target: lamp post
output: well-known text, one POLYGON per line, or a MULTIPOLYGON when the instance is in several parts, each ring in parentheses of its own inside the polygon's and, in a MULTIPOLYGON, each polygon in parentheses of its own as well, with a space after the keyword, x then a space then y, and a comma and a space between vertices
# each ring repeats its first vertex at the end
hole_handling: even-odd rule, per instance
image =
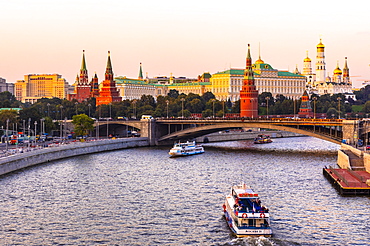
POLYGON ((88 106, 89 110, 89 118, 90 116, 90 112, 91 104, 89 102, 88 106))
POLYGON ((96 122, 96 137, 98 141, 99 139, 99 119, 97 119, 96 122))
POLYGON ((169 100, 164 101, 166 102, 167 110, 167 120, 169 116, 169 100))
POLYGON ((266 97, 265 100, 266 98, 267 108, 267 116, 266 116, 268 120, 269 116, 269 103, 270 97, 266 97))
POLYGON ((47 103, 48 111, 48 117, 50 117, 50 103, 47 103))
POLYGON ((9 123, 9 119, 7 119, 6 122, 6 156, 8 153, 8 142, 9 138, 8 135, 9 137, 8 131, 9 123))
POLYGON ((314 103, 314 119, 316 119, 316 105, 317 97, 313 97, 314 103))
POLYGON ((34 133, 34 144, 36 148, 36 139, 37 125, 37 121, 35 121, 34 124, 35 128, 34 133))
POLYGON ((338 115, 338 119, 340 119, 341 112, 340 107, 340 103, 342 99, 343 98, 339 97, 337 98, 338 102, 338 112, 339 110, 338 115))
POLYGON ((40 126, 41 134, 39 135, 44 135, 45 130, 44 126, 45 128, 44 120, 46 119, 43 118, 41 119, 40 120, 40 126))
POLYGON ((62 126, 63 122, 62 124, 63 117, 62 119, 63 115, 62 113, 63 107, 61 104, 60 108, 61 112, 60 125, 60 137, 62 140, 62 130, 63 132, 62 126))
POLYGON ((222 101, 223 111, 223 118, 225 118, 225 101, 222 101))
POLYGON ((180 99, 182 103, 182 118, 184 118, 184 103, 185 99, 183 98, 180 99))
POLYGON ((136 100, 132 100, 134 101, 132 102, 134 107, 133 108, 133 118, 136 119, 136 100))
POLYGON ((77 108, 78 102, 75 102, 75 104, 76 116, 78 113, 77 108))
POLYGON ((109 132, 109 125, 108 122, 109 124, 108 120, 109 120, 107 117, 107 140, 109 137, 108 138, 109 132))
POLYGON ((31 118, 29 118, 28 121, 28 150, 30 147, 30 138, 31 134, 30 130, 31 124, 31 118))
POLYGON ((112 119, 112 103, 109 103, 109 119, 112 119))
POLYGON ((212 99, 212 105, 213 109, 212 107, 213 111, 212 109, 213 114, 213 118, 215 118, 215 99, 212 99))

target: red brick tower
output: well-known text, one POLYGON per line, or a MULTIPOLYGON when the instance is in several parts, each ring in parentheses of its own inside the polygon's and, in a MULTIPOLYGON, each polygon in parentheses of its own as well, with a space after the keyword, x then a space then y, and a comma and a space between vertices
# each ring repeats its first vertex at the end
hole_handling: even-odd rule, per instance
POLYGON ((96 99, 96 105, 108 104, 114 102, 118 102, 122 101, 122 97, 119 96, 119 92, 117 89, 113 76, 112 66, 111 64, 110 53, 108 50, 108 58, 106 70, 105 75, 105 80, 101 83, 103 83, 103 85, 99 93, 99 95, 96 99))
POLYGON ((89 83, 88 80, 88 72, 86 68, 85 56, 85 52, 83 49, 83 54, 82 61, 79 78, 78 82, 76 86, 76 98, 78 102, 81 102, 89 98, 90 96, 90 92, 91 88, 89 83))
POLYGON ((304 92, 301 98, 301 103, 298 114, 300 116, 298 117, 305 118, 312 117, 313 115, 311 105, 309 100, 309 96, 307 92, 308 91, 304 91, 304 92))
POLYGON ((94 79, 93 77, 90 83, 91 88, 90 97, 94 97, 95 98, 99 96, 99 84, 97 74, 95 73, 94 79))
POLYGON ((248 51, 246 61, 246 67, 244 72, 244 76, 242 89, 240 92, 240 117, 258 118, 258 90, 256 90, 256 87, 254 83, 254 79, 252 67, 252 61, 250 53, 250 46, 248 43, 248 51))

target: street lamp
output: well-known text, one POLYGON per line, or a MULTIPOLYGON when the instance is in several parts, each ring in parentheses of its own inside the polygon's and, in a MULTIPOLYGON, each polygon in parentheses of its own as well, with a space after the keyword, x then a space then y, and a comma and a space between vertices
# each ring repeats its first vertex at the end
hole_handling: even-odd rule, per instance
POLYGON ((31 126, 31 118, 29 118, 28 121, 28 150, 30 147, 30 138, 31 134, 30 130, 31 126))
POLYGON ((269 103, 270 97, 266 97, 265 100, 266 98, 267 108, 267 116, 265 117, 269 118, 269 103))
POLYGON ((212 100, 213 108, 212 113, 213 111, 213 119, 215 116, 215 101, 217 100, 213 99, 212 100))
POLYGON ((78 114, 77 109, 78 102, 75 102, 76 110, 76 116, 78 114))
POLYGON ((109 118, 112 119, 112 105, 113 104, 109 103, 109 118))
POLYGON ((340 119, 341 112, 340 109, 340 103, 342 99, 343 98, 339 97, 337 98, 338 102, 338 112, 339 110, 338 115, 338 119, 340 119))
POLYGON ((7 119, 6 122, 6 156, 8 153, 8 145, 9 137, 8 134, 9 136, 8 131, 9 123, 9 119, 7 119))
POLYGON ((184 118, 184 113, 183 115, 184 111, 184 103, 185 99, 183 98, 180 99, 182 103, 182 118, 184 118))
POLYGON ((50 103, 47 103, 48 111, 48 117, 50 117, 50 112, 49 114, 50 110, 50 103))
POLYGON ((61 104, 60 108, 61 112, 60 113, 60 120, 64 119, 63 118, 62 109, 63 111, 63 106, 61 104))
POLYGON ((41 133, 40 135, 44 135, 45 130, 45 126, 44 122, 45 118, 41 118, 43 119, 40 119, 40 123, 41 127, 40 125, 41 133))
POLYGON ((34 138, 34 144, 36 148, 36 139, 37 125, 37 121, 34 122, 35 127, 34 138))
POLYGON ((316 105, 317 97, 313 97, 312 99, 314 100, 314 119, 316 119, 316 105))
POLYGON ((169 100, 164 101, 166 102, 167 108, 167 120, 169 116, 169 100))
POLYGON ((134 100, 133 99, 133 103, 132 101, 134 107, 133 110, 133 118, 136 119, 136 102, 138 101, 134 100))
POLYGON ((89 110, 89 118, 90 116, 90 112, 91 104, 89 102, 88 106, 89 110))
POLYGON ((108 121, 109 119, 107 117, 107 140, 109 137, 108 138, 109 131, 109 122, 108 121))
POLYGON ((63 120, 62 116, 63 116, 62 112, 63 106, 61 105, 60 107, 61 111, 60 126, 60 138, 62 139, 63 126, 61 125, 63 124, 62 120, 63 120))

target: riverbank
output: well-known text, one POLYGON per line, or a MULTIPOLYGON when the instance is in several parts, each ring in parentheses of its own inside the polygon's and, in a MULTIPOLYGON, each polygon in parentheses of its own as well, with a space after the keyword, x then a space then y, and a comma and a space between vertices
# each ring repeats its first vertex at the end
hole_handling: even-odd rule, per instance
POLYGON ((32 151, 21 153, 16 153, 16 154, 0 158, 0 175, 12 172, 20 169, 47 162, 61 159, 80 155, 89 154, 100 152, 122 149, 129 148, 149 146, 147 138, 141 137, 143 138, 133 138, 111 139, 83 142, 77 142, 68 144, 60 145, 56 147, 50 147, 41 149, 37 149, 32 151))

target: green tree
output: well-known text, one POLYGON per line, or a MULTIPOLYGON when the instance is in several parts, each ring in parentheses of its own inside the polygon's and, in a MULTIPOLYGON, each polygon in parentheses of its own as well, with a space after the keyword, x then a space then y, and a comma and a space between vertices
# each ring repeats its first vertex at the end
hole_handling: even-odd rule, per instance
POLYGON ((188 107, 189 107, 191 112, 195 113, 199 113, 203 111, 204 105, 200 99, 196 98, 195 98, 189 102, 188 107))
POLYGON ((205 93, 201 96, 205 102, 207 102, 212 99, 215 99, 215 95, 211 92, 207 92, 205 93))
POLYGON ((167 95, 172 98, 177 99, 179 95, 179 92, 177 90, 171 89, 167 95))
POLYGON ((30 119, 31 123, 32 123, 36 121, 38 122, 42 117, 41 113, 40 112, 36 106, 32 106, 29 108, 23 108, 23 110, 20 110, 19 115, 20 120, 25 120, 27 123, 30 119))
POLYGON ((369 113, 370 111, 370 101, 367 101, 364 105, 362 111, 366 113, 369 113))
POLYGON ((207 109, 202 112, 202 116, 206 118, 207 117, 212 117, 213 115, 213 111, 211 109, 207 109))
POLYGON ((88 135, 89 131, 93 130, 94 128, 93 123, 94 125, 94 120, 89 117, 85 114, 82 114, 78 115, 74 115, 72 118, 72 122, 74 125, 74 130, 77 136, 81 135, 84 136, 88 135))
POLYGON ((331 107, 331 109, 330 107, 326 113, 327 115, 327 118, 336 118, 338 114, 338 112, 334 107, 331 107))
POLYGON ((45 122, 44 120, 45 127, 45 131, 50 134, 52 130, 56 130, 57 128, 53 121, 50 117, 45 117, 45 122))
POLYGON ((0 121, 2 125, 4 128, 5 129, 7 122, 8 119, 9 121, 8 125, 10 129, 10 127, 13 123, 14 124, 18 123, 18 115, 17 111, 13 110, 4 110, 0 111, 0 121))

